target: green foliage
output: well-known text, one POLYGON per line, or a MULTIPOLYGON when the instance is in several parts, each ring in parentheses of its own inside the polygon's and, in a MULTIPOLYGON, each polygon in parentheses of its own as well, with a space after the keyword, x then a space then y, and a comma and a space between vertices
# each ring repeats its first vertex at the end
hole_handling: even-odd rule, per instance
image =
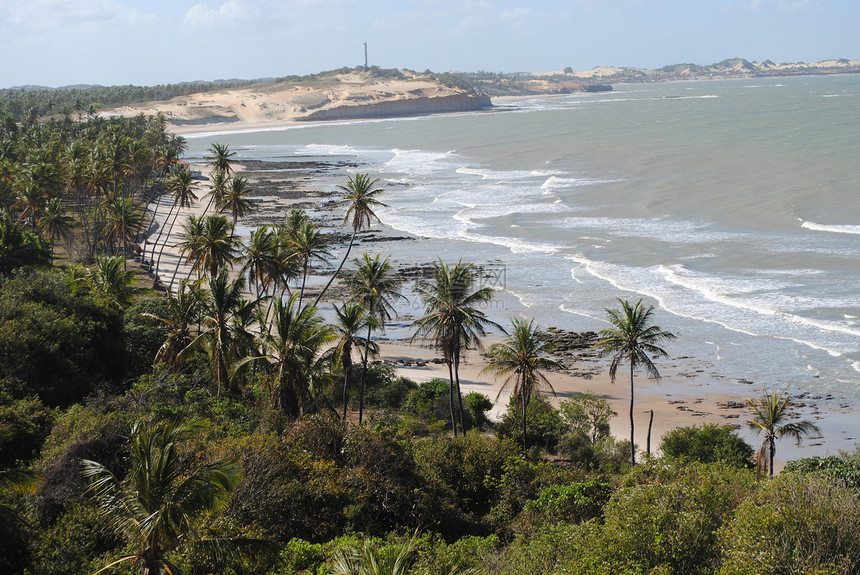
POLYGON ((464 397, 465 405, 475 426, 480 430, 487 428, 490 423, 486 413, 492 409, 493 405, 492 401, 486 395, 476 392, 471 392, 464 397))
MULTIPOLYGON (((428 440, 414 444, 414 457, 417 471, 429 485, 430 489, 435 493, 454 515, 464 514, 467 521, 478 521, 492 507, 496 494, 496 487, 501 480, 506 464, 518 451, 514 444, 481 435, 471 430, 466 436, 428 440)), ((446 533, 453 526, 446 525, 438 527, 446 533)))
POLYGON ((27 462, 36 457, 48 435, 56 415, 54 410, 45 406, 37 396, 25 399, 16 400, 7 405, 0 405, 0 469, 17 467, 17 462, 27 462))
POLYGON ((860 500, 855 492, 847 488, 834 485, 831 480, 815 476, 783 473, 752 495, 739 506, 733 520, 720 531, 720 542, 723 548, 723 563, 719 573, 723 575, 755 575, 806 573, 812 574, 855 573, 860 569, 860 500))
POLYGON ((525 508, 525 512, 533 516, 534 523, 556 523, 560 522, 577 523, 600 517, 604 506, 609 499, 612 491, 610 484, 593 480, 565 485, 554 485, 541 491, 537 499, 528 502, 525 508))
POLYGON ((559 410, 571 433, 575 435, 582 435, 593 445, 602 439, 609 436, 610 430, 609 421, 618 414, 612 409, 611 405, 607 400, 592 393, 574 394, 570 399, 560 402, 559 410))
POLYGON ((839 456, 817 457, 812 457, 788 462, 784 468, 784 472, 794 472, 815 475, 833 480, 837 484, 853 489, 856 493, 860 494, 860 449, 851 454, 843 453, 839 456))
POLYGON ((36 395, 48 405, 68 405, 81 399, 101 383, 116 384, 124 375, 124 345, 119 313, 109 305, 85 293, 72 293, 62 275, 57 272, 46 271, 21 273, 5 281, 0 288, 0 390, 15 399, 36 395))
POLYGON ((167 329, 162 325, 156 323, 141 314, 150 314, 161 317, 166 313, 167 301, 163 298, 148 298, 135 301, 123 314, 123 328, 125 348, 127 362, 126 367, 128 375, 137 377, 151 371, 155 356, 168 335, 167 329))
MULTIPOLYGON (((547 398, 540 394, 533 394, 527 406, 526 412, 527 430, 527 445, 539 446, 553 453, 565 431, 565 425, 558 410, 554 409, 547 398)), ((496 426, 496 432, 501 437, 510 439, 521 445, 523 444, 522 429, 522 412, 518 396, 512 396, 509 402, 507 410, 496 426)))
POLYGON ((75 503, 70 505, 50 527, 42 531, 33 543, 33 572, 37 575, 65 575, 73 573, 94 573, 109 561, 105 558, 117 554, 122 545, 121 541, 104 530, 102 521, 93 505, 75 503))
POLYGON ((705 463, 710 463, 721 461, 736 467, 753 468, 754 449, 748 444, 729 426, 713 424, 704 424, 700 426, 692 426, 677 428, 670 431, 663 436, 660 448, 664 456, 669 459, 685 461, 699 461, 705 463))
MULTIPOLYGON (((399 409, 410 394, 420 387, 413 381, 404 377, 397 377, 393 368, 388 365, 379 364, 368 367, 365 396, 365 406, 399 409)), ((357 407, 359 398, 353 395, 352 401, 357 407)))
POLYGON ((444 420, 448 415, 448 396, 450 384, 447 380, 435 378, 420 385, 408 393, 405 398, 402 407, 403 411, 416 415, 426 420, 444 420))

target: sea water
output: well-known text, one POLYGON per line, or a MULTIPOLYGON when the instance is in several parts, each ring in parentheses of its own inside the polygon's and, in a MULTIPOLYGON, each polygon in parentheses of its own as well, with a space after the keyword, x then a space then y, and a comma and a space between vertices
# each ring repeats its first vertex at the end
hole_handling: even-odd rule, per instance
POLYGON ((439 116, 318 124, 243 133, 212 133, 189 137, 191 159, 201 159, 212 141, 227 143, 241 158, 281 159, 307 155, 350 159, 387 185, 379 215, 386 225, 425 239, 387 246, 395 263, 465 260, 481 265, 491 262, 493 284, 521 304, 498 312, 535 318, 543 324, 578 331, 607 328, 605 308, 617 307, 616 297, 656 306, 653 321, 679 338, 665 346, 682 370, 688 361, 700 376, 729 391, 749 383, 831 398, 843 407, 854 407, 860 380, 860 75, 620 85, 613 92, 499 100, 492 111, 439 116))

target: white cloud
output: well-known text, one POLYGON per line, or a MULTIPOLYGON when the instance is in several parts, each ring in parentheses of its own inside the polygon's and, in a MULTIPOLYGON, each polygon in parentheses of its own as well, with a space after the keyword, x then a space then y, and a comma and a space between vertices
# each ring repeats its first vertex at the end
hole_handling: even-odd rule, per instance
POLYGON ((156 18, 153 14, 139 10, 129 3, 116 0, 79 0, 75 1, 61 0, 1 0, 0 9, 6 12, 8 20, 3 27, 10 30, 51 30, 77 27, 87 30, 108 26, 141 25, 154 22, 156 18))
POLYGON ((786 0, 750 0, 750 1, 729 6, 730 9, 736 9, 753 12, 773 11, 777 11, 785 13, 794 13, 818 10, 821 8, 821 1, 805 0, 788 1, 786 0))
POLYGON ((200 2, 189 9, 184 18, 184 24, 207 29, 228 28, 251 21, 256 20, 259 14, 259 9, 256 3, 239 0, 229 0, 216 8, 211 8, 208 4, 200 2))

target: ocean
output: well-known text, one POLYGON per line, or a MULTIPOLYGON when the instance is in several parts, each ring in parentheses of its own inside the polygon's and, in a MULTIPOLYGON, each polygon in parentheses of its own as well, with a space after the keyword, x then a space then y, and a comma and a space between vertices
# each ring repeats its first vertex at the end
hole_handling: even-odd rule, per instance
MULTIPOLYGON (((222 132, 188 136, 190 160, 202 159, 211 142, 227 143, 241 159, 275 160, 298 157, 348 158, 387 186, 379 216, 387 226, 424 239, 368 247, 389 251, 395 264, 462 260, 489 267, 487 278, 513 305, 492 311, 502 321, 508 314, 535 318, 542 324, 575 331, 604 329, 606 312, 622 298, 655 306, 654 322, 679 337, 666 345, 676 367, 711 384, 714 390, 747 396, 764 387, 784 389, 829 402, 833 409, 855 409, 860 371, 860 75, 616 85, 613 92, 504 99, 489 111, 413 118, 296 125, 255 132, 222 132)), ((332 188, 346 178, 317 182, 321 188, 332 188)))

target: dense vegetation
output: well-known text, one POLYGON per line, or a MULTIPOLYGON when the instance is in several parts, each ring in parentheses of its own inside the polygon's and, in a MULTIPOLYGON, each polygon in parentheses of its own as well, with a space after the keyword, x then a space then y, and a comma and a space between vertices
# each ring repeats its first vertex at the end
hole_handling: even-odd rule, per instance
MULTIPOLYGON (((491 322, 479 310, 492 293, 475 287, 473 265, 438 263, 417 291, 426 308, 415 333, 436 345, 452 376, 418 385, 377 362, 373 333, 382 329, 402 288, 382 255, 344 258, 343 299, 331 324, 320 318, 306 285, 308 271, 331 257, 327 237, 306 213, 294 211, 279 225, 262 227, 243 243, 232 230, 247 208, 248 183, 232 173, 227 146, 211 149, 213 213, 184 221, 182 248, 196 278, 161 279, 175 288, 158 297, 140 266, 125 260, 149 233, 149 199, 168 192, 176 207, 197 200, 186 170, 176 163, 184 142, 165 133, 161 118, 16 121, 8 115, 0 131, 0 565, 6 572, 38 575, 107 572, 327 574, 383 573, 515 575, 593 573, 856 573, 860 568, 860 454, 795 462, 776 478, 756 477, 752 450, 730 427, 704 426, 676 430, 663 439, 662 456, 631 465, 635 447, 610 435, 611 406, 601 397, 583 393, 555 406, 540 392, 543 371, 553 368, 552 346, 533 322, 521 321, 492 353, 496 373, 511 374, 514 393, 505 415, 496 424, 488 420, 489 397, 459 392, 457 370, 463 351, 473 348, 491 322)), ((622 302, 616 333, 602 333, 602 347, 615 362, 650 365, 660 348, 635 349, 619 335, 666 334, 647 322, 651 310, 622 302), (627 326, 623 309, 639 322, 627 326)), ((351 177, 343 188, 345 222, 356 234, 373 220, 381 189, 366 177, 351 177)), ((767 463, 788 413, 760 422, 767 435, 758 461, 767 463)), ((138 259, 156 260, 163 242, 150 236, 138 259)))

